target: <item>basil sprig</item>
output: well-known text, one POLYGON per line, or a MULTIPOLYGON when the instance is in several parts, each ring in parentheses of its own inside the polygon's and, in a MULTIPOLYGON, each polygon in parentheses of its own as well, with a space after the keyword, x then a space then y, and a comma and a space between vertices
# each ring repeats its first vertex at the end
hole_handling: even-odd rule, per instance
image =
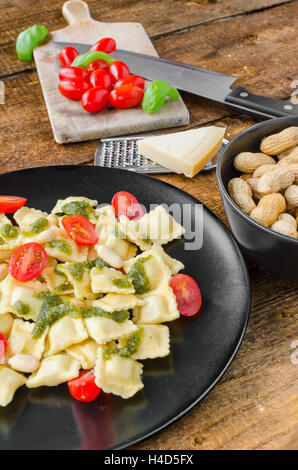
POLYGON ((34 25, 23 31, 19 34, 17 40, 16 44, 16 48, 17 54, 20 60, 25 61, 32 61, 33 52, 34 48, 39 44, 47 37, 48 33, 48 29, 44 26, 34 25))
POLYGON ((162 80, 158 80, 149 84, 149 85, 144 94, 142 105, 143 110, 149 114, 150 114, 162 107, 167 97, 175 101, 179 99, 179 94, 177 90, 169 83, 162 80))
POLYGON ((90 63, 96 60, 100 59, 105 61, 109 66, 113 61, 114 63, 115 59, 104 52, 100 51, 89 51, 84 54, 77 56, 74 60, 71 65, 72 66, 80 67, 86 69, 90 63))

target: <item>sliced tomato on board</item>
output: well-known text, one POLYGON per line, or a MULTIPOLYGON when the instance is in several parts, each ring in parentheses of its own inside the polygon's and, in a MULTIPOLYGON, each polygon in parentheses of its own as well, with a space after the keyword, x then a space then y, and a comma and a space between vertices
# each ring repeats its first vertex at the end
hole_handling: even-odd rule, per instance
POLYGON ((95 43, 91 48, 90 51, 101 51, 106 53, 109 54, 115 51, 116 49, 116 42, 114 39, 106 37, 107 38, 103 38, 95 43))
POLYGON ((24 244, 15 250, 11 256, 9 263, 9 271, 12 277, 22 282, 26 282, 31 280, 39 276, 43 270, 46 264, 47 260, 47 254, 45 250, 42 245, 33 242, 33 243, 24 244))
POLYGON ((93 370, 87 372, 83 370, 78 377, 69 381, 68 382, 68 387, 71 394, 76 400, 84 402, 89 402, 93 401, 98 397, 101 392, 101 388, 98 387, 95 383, 95 379, 93 370))
POLYGON ((89 246, 96 244, 98 240, 98 235, 96 231, 94 226, 88 219, 81 215, 76 215, 72 216, 63 217, 62 224, 64 228, 68 234, 78 245, 89 246))
POLYGON ((131 193, 124 191, 120 191, 113 196, 111 204, 117 217, 123 215, 127 216, 131 220, 137 220, 143 216, 144 214, 143 210, 137 199, 131 193))
POLYGON ((16 212, 19 208, 23 207, 27 201, 27 199, 22 197, 12 196, 0 196, 0 213, 12 213, 16 212))
POLYGON ((169 284, 173 291, 176 297, 178 308, 181 315, 188 316, 192 316, 196 314, 200 309, 202 301, 200 290, 195 280, 191 277, 185 274, 177 274, 172 277, 169 284))
POLYGON ((6 339, 2 333, 0 331, 0 360, 4 357, 6 353, 6 349, 7 345, 6 339))

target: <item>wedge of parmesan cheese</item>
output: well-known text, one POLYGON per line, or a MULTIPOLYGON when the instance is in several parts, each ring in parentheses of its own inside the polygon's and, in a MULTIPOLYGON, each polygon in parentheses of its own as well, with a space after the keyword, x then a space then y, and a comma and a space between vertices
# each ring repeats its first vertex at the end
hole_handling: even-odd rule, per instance
POLYGON ((138 141, 138 150, 141 155, 161 165, 178 173, 182 173, 188 177, 194 177, 218 151, 220 147, 226 129, 214 126, 210 126, 202 128, 164 135, 149 137, 138 141))

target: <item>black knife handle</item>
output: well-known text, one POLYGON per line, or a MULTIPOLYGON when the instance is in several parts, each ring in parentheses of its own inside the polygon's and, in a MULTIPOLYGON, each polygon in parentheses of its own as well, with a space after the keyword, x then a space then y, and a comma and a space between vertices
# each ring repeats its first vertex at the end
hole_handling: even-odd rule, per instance
POLYGON ((242 86, 237 86, 228 95, 225 100, 226 106, 230 109, 257 117, 268 119, 287 116, 298 116, 298 105, 293 103, 249 93, 242 86))

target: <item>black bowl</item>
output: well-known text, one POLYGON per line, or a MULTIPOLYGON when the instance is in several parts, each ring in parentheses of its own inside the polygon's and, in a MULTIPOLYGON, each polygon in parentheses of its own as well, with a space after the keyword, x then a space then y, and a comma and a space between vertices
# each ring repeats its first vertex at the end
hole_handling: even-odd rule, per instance
POLYGON ((229 143, 218 162, 217 171, 217 179, 226 214, 233 233, 236 239, 245 252, 260 265, 279 275, 298 282, 298 240, 274 231, 262 225, 251 218, 240 209, 231 198, 227 191, 227 185, 231 178, 239 176, 239 172, 234 168, 233 161, 235 156, 239 153, 245 151, 258 152, 262 138, 269 135, 276 133, 290 126, 298 126, 298 117, 285 117, 269 120, 253 126, 242 132, 229 143))

